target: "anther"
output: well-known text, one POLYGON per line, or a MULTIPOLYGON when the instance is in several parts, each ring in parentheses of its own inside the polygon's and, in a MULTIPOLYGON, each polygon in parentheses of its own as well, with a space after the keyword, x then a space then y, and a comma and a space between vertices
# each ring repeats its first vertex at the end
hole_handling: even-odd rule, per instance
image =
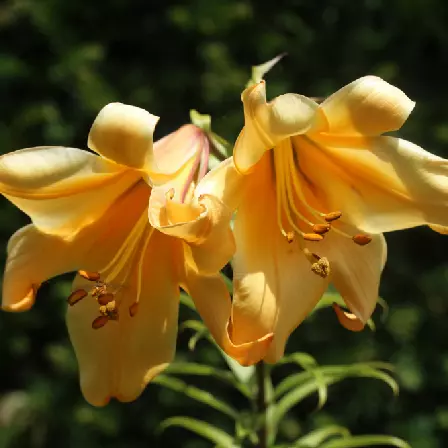
POLYGON ((166 193, 165 195, 166 199, 171 200, 174 198, 175 192, 174 188, 170 188, 166 193))
POLYGON ((331 225, 327 223, 328 224, 317 224, 313 225, 312 229, 315 234, 317 234, 322 235, 326 233, 331 229, 331 225))
POLYGON ((75 305, 75 304, 88 295, 88 294, 85 290, 81 289, 75 291, 70 294, 67 300, 68 304, 71 306, 75 305))
POLYGON ((287 232, 285 236, 287 241, 289 244, 293 243, 294 239, 294 233, 292 232, 287 232))
POLYGON ((309 233, 303 235, 303 238, 308 241, 313 241, 317 242, 323 240, 324 237, 322 235, 315 233, 309 233))
POLYGON ((89 281, 98 281, 100 278, 100 274, 96 272, 91 272, 83 270, 79 270, 78 273, 79 275, 89 281))
POLYGON ((329 277, 330 273, 330 264, 327 258, 324 257, 319 259, 319 260, 312 264, 311 268, 312 272, 323 278, 329 277))
POLYGON ((355 243, 361 246, 367 245, 368 244, 372 241, 372 237, 368 235, 364 234, 358 234, 354 236, 353 235, 352 239, 355 243))
POLYGON ((92 328, 94 329, 98 329, 104 327, 109 320, 109 317, 105 316, 106 315, 101 315, 94 319, 92 323, 92 328))
POLYGON ((330 222, 334 221, 338 219, 342 216, 342 212, 338 211, 334 211, 336 212, 331 212, 323 216, 326 222, 330 222))
POLYGON ((97 301, 99 305, 106 305, 114 300, 114 294, 110 293, 105 293, 97 296, 97 301))
POLYGON ((129 308, 129 314, 132 318, 133 317, 137 314, 139 306, 139 304, 138 302, 134 302, 129 308))

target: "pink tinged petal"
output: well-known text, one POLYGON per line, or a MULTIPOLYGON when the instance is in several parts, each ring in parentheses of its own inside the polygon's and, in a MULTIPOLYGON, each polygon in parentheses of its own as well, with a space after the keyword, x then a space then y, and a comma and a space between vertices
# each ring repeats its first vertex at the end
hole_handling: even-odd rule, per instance
MULTIPOLYGON (((115 299, 119 304, 119 321, 109 321, 102 328, 92 329, 92 321, 99 315, 97 302, 91 297, 86 298, 67 310, 67 321, 70 337, 74 346, 79 365, 81 388, 86 400, 96 406, 105 406, 113 396, 123 402, 135 400, 142 392, 148 383, 170 363, 174 357, 177 332, 179 293, 177 273, 174 255, 173 240, 157 232, 153 232, 143 260, 143 281, 138 309, 131 318, 129 310, 133 305, 136 298, 138 277, 137 267, 134 263, 131 279, 116 292, 115 299)), ((74 285, 74 291, 82 285, 84 280, 77 278, 74 285)), ((96 268, 93 264, 89 268, 96 268)))
POLYGON ((184 259, 191 269, 204 273, 214 273, 220 270, 231 258, 235 250, 235 244, 233 234, 230 228, 231 212, 223 203, 213 196, 207 195, 202 195, 197 199, 197 203, 182 204, 172 200, 165 194, 163 188, 154 188, 151 195, 148 212, 151 225, 161 232, 184 241, 184 259))
POLYGON ((342 324, 351 322, 349 329, 357 328, 361 329, 371 316, 376 306, 381 274, 384 267, 387 255, 387 246, 383 235, 372 235, 372 240, 367 246, 360 246, 354 243, 351 239, 330 231, 322 242, 312 248, 320 255, 326 257, 330 263, 331 281, 343 298, 347 306, 356 318, 348 317, 348 321, 343 318, 343 312, 337 313, 342 324))
POLYGON ((319 110, 326 119, 328 125, 320 127, 319 131, 335 134, 356 135, 368 135, 372 136, 399 129, 405 122, 415 105, 401 90, 389 84, 380 78, 373 76, 366 76, 347 85, 329 97, 319 106, 319 110))
POLYGON ((37 290, 44 281, 63 273, 84 269, 93 272, 106 265, 119 248, 146 207, 149 194, 149 187, 142 181, 123 194, 105 214, 96 222, 80 231, 71 241, 55 235, 44 234, 33 225, 26 226, 15 233, 10 239, 7 249, 7 258, 3 280, 2 308, 7 311, 25 311, 33 305, 37 290))
POLYGON ((231 310, 231 301, 226 287, 220 275, 213 275, 209 276, 201 275, 187 268, 184 283, 182 287, 192 296, 197 310, 207 326, 218 345, 230 356, 243 365, 251 365, 256 363, 264 357, 271 343, 273 337, 272 333, 267 334, 259 338, 239 344, 235 344, 231 337, 232 329, 230 320, 231 310))
POLYGON ((159 171, 154 163, 153 142, 153 136, 154 130, 159 118, 151 114, 145 110, 137 107, 119 103, 111 103, 106 106, 100 111, 91 128, 88 139, 88 144, 89 148, 106 158, 114 161, 119 164, 134 168, 141 169, 148 171, 159 171))
POLYGON ((300 170, 305 174, 307 183, 327 206, 329 210, 340 210, 343 214, 342 220, 368 233, 379 233, 428 224, 448 227, 448 161, 427 152, 421 148, 407 141, 390 137, 376 137, 372 138, 325 136, 313 136, 313 140, 295 136, 293 143, 298 152, 300 170))
POLYGON ((323 279, 311 271, 311 264, 302 253, 296 242, 290 245, 281 234, 277 224, 274 185, 269 161, 266 157, 253 173, 251 184, 237 214, 234 231, 237 245, 237 250, 234 260, 234 291, 232 321, 232 340, 237 344, 255 340, 273 332, 275 337, 264 359, 269 362, 276 362, 283 356, 285 345, 290 334, 305 318, 314 307, 327 287, 329 278, 323 279))
POLYGON ((318 106, 315 102, 304 96, 296 94, 287 94, 277 97, 270 102, 266 102, 265 82, 263 81, 246 89, 242 94, 242 100, 244 105, 245 125, 239 136, 235 145, 234 152, 235 165, 242 174, 249 172, 253 167, 261 159, 265 152, 273 147, 282 140, 292 135, 307 133, 315 125, 316 113, 318 106))
POLYGON ((138 174, 80 149, 58 147, 37 147, 17 151, 0 157, 0 192, 18 207, 30 216, 36 227, 45 232, 71 237, 82 228, 90 224, 100 217, 119 195, 139 179, 138 174))

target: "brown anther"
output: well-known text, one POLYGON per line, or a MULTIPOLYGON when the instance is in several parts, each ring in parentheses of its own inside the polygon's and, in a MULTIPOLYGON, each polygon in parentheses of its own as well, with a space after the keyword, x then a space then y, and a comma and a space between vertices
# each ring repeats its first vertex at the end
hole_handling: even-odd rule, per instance
POLYGON ((321 235, 325 234, 326 233, 331 229, 331 225, 327 223, 328 224, 317 224, 313 225, 312 229, 314 233, 321 235))
POLYGON ((364 234, 358 234, 354 236, 353 235, 352 239, 355 243, 361 246, 367 245, 368 244, 372 241, 372 237, 368 235, 364 234))
POLYGON ((172 188, 168 190, 165 195, 166 199, 171 200, 174 198, 175 192, 174 188, 172 188))
POLYGON ((312 272, 318 275, 323 278, 325 278, 329 276, 330 272, 330 264, 327 258, 323 257, 324 258, 321 258, 316 262, 312 264, 311 268, 312 272))
POLYGON ((139 304, 138 302, 134 302, 129 308, 129 314, 132 318, 133 317, 137 314, 138 310, 139 304))
POLYGON ((97 296, 97 301, 99 305, 106 305, 114 300, 114 294, 110 293, 105 293, 97 296))
POLYGON ((324 237, 322 235, 315 233, 309 233, 303 235, 303 238, 308 241, 313 241, 317 242, 323 240, 324 237))
POLYGON ((106 315, 102 315, 95 318, 92 323, 92 328, 94 329, 98 329, 104 327, 109 320, 109 317, 105 316, 106 315))
POLYGON ((98 281, 100 278, 100 274, 96 272, 91 272, 83 270, 79 270, 78 273, 79 275, 87 280, 92 281, 98 281))
POLYGON ((342 212, 338 211, 334 211, 336 212, 331 212, 325 215, 324 214, 324 218, 326 222, 330 222, 334 221, 338 219, 342 216, 342 212))
POLYGON ((67 301, 70 306, 76 305, 75 304, 88 295, 88 294, 85 290, 81 289, 74 291, 69 295, 67 301))
POLYGON ((292 232, 287 232, 286 235, 286 239, 289 244, 291 244, 294 240, 294 233, 292 232))

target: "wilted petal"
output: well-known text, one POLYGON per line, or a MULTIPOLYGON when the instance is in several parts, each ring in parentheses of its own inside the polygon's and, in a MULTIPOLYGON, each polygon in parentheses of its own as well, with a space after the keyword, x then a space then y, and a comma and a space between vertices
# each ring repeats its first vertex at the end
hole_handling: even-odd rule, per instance
POLYGON ((383 235, 372 235, 372 240, 367 246, 360 246, 354 243, 351 239, 330 231, 323 241, 314 246, 319 255, 326 257, 330 264, 331 280, 351 311, 360 321, 364 325, 370 317, 376 307, 380 278, 386 260, 387 248, 383 235))
MULTIPOLYGON (((67 310, 67 322, 71 340, 74 345, 79 365, 81 387, 86 400, 96 406, 104 406, 113 397, 125 402, 135 400, 141 393, 150 380, 168 366, 174 357, 177 331, 179 292, 172 247, 173 240, 155 231, 152 236, 143 259, 143 279, 139 304, 137 313, 131 318, 129 308, 135 301, 137 294, 138 275, 137 264, 133 265, 130 280, 117 291, 115 297, 119 304, 119 321, 110 321, 102 328, 92 329, 92 321, 99 315, 97 303, 90 296, 67 310)), ((83 284, 78 277, 73 288, 78 289, 83 284)), ((89 269, 97 269, 101 267, 90 262, 89 269)))
POLYGON ((134 168, 152 171, 154 165, 153 142, 153 136, 154 130, 159 118, 151 114, 145 110, 134 106, 118 103, 111 103, 106 106, 100 111, 91 128, 88 139, 88 144, 89 148, 107 158, 114 161, 119 164, 134 168))
POLYGON ((63 236, 71 236, 82 228, 97 220, 116 199, 123 192, 138 180, 138 174, 80 149, 57 147, 37 147, 22 150, 7 154, 0 158, 0 192, 18 207, 30 216, 36 226, 42 231, 63 236))
POLYGON ((163 233, 184 240, 185 260, 194 270, 205 273, 214 273, 220 270, 231 258, 235 250, 234 238, 230 228, 231 211, 223 203, 213 196, 201 195, 195 203, 179 203, 170 199, 162 188, 154 188, 151 195, 148 212, 150 224, 163 233))
POLYGON ((427 152, 421 148, 407 141, 390 137, 364 138, 359 137, 313 136, 313 140, 295 136, 293 145, 298 149, 300 169, 307 175, 307 181, 330 210, 342 210, 344 221, 368 233, 379 233, 427 224, 442 226, 448 226, 448 161, 427 152))
POLYGON ((319 131, 335 134, 356 135, 377 135, 399 129, 405 122, 415 105, 401 90, 375 76, 366 76, 347 85, 326 99, 319 107, 327 121, 327 125, 319 131))
POLYGON ((289 244, 281 234, 276 221, 276 212, 274 188, 269 159, 265 158, 257 167, 244 199, 238 211, 234 229, 237 246, 237 250, 234 260, 234 286, 232 340, 237 344, 255 340, 271 332, 275 333, 274 338, 265 360, 275 362, 283 355, 286 342, 289 335, 303 320, 313 308, 327 287, 329 280, 321 278, 312 272, 310 263, 303 254, 296 243, 289 244))
POLYGON ((242 95, 242 100, 244 105, 245 125, 239 136, 235 145, 234 152, 235 165, 240 173, 246 173, 261 159, 265 152, 273 147, 280 141, 292 135, 302 134, 310 130, 315 123, 317 106, 315 102, 304 96, 296 94, 287 94, 279 96, 270 102, 266 102, 265 82, 264 81, 246 89, 242 95))
POLYGON ((269 347, 273 337, 272 333, 268 333, 259 338, 239 344, 235 344, 231 338, 232 329, 230 320, 231 310, 231 301, 226 287, 223 280, 219 274, 209 276, 199 275, 194 271, 187 269, 183 287, 192 297, 198 311, 218 345, 230 356, 243 365, 251 365, 256 363, 264 357, 269 347))

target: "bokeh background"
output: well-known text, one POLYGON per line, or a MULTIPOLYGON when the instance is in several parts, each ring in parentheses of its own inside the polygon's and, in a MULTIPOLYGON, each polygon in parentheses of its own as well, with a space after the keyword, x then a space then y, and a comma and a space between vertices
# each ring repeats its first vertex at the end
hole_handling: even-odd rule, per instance
MULTIPOLYGON (((445 0, 287 0, 267 1, 227 0, 155 1, 139 0, 111 0, 107 2, 46 0, 3 0, 0 4, 0 153, 37 145, 61 145, 85 148, 88 130, 98 111, 108 102, 118 101, 140 106, 162 117, 156 131, 158 138, 188 121, 191 107, 212 115, 214 131, 233 141, 243 123, 240 93, 250 74, 250 67, 286 51, 287 55, 267 76, 269 97, 289 91, 322 97, 360 76, 374 73, 403 89, 418 104, 401 135, 442 156, 448 157, 448 10, 445 0)), ((284 420, 280 432, 283 438, 293 438, 322 421, 347 425, 355 433, 388 433, 404 438, 417 448, 443 448, 448 447, 448 238, 421 227, 388 235, 389 257, 380 292, 391 308, 385 321, 375 314, 377 330, 353 334, 340 327, 330 309, 314 314, 290 339, 287 351, 306 350, 322 364, 374 360, 390 361, 396 365, 401 394, 395 399, 383 383, 358 378, 330 387, 328 404, 317 413, 315 397, 307 400, 284 420)), ((231 427, 225 418, 180 395, 151 384, 140 399, 130 404, 113 403, 99 410, 85 403, 78 388, 77 366, 64 323, 65 303, 70 275, 42 285, 34 310, 23 314, 0 314, 0 448, 85 447, 207 447, 211 445, 182 429, 171 429, 161 435, 156 432, 162 419, 175 415, 205 416, 221 427, 231 427)), ((8 237, 28 219, 5 200, 0 203, 0 246, 2 266, 8 237)), ((180 334, 177 358, 225 366, 224 362, 209 344, 201 341, 194 353, 188 352, 186 335, 180 334)), ((202 384, 239 407, 239 399, 218 383, 202 384)))

